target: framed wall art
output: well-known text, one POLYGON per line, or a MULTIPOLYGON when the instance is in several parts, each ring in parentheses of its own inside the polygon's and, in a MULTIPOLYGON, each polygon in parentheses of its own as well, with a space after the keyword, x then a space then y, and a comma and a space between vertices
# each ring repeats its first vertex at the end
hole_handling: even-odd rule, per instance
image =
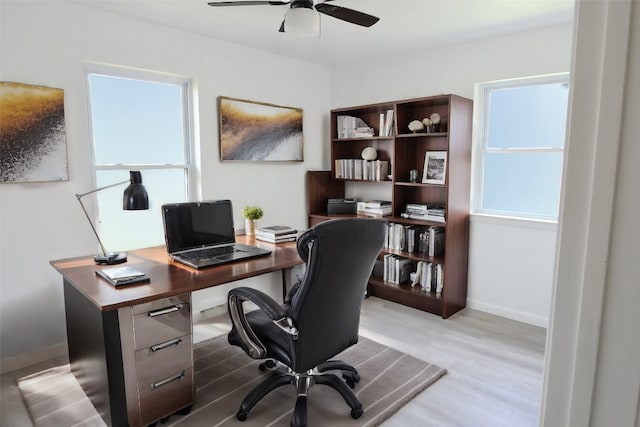
POLYGON ((447 163, 447 151, 427 151, 425 154, 425 161, 424 165, 422 183, 445 185, 446 180, 447 163))
POLYGON ((64 113, 64 90, 60 89, 12 82, 0 82, 0 183, 56 181, 68 180, 67 155, 64 113))
POLYGON ((282 161, 299 162, 303 161, 303 135, 302 122, 303 114, 302 109, 219 96, 218 101, 220 156, 222 161, 282 161))

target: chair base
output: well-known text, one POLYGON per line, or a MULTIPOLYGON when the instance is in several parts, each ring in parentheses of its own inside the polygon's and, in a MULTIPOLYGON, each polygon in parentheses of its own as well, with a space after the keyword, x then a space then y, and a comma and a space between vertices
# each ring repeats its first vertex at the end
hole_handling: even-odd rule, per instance
POLYGON ((338 391, 351 410, 351 418, 358 419, 364 412, 361 403, 352 390, 359 381, 360 377, 355 368, 341 361, 333 360, 324 363, 315 368, 304 373, 296 373, 281 363, 271 360, 267 360, 259 365, 260 370, 271 369, 271 374, 259 384, 244 398, 236 415, 237 420, 243 421, 247 419, 249 413, 257 403, 271 391, 281 386, 291 384, 297 387, 297 397, 291 421, 291 427, 303 427, 307 425, 307 396, 309 388, 314 384, 321 384, 329 386, 338 391), (339 370, 343 373, 344 381, 334 374, 326 371, 339 370))

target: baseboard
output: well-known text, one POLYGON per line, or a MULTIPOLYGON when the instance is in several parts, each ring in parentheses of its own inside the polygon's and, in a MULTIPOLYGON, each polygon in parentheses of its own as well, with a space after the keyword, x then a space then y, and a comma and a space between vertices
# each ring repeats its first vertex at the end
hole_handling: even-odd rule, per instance
POLYGON ((530 313, 506 309, 502 307, 474 301, 467 299, 467 307, 476 310, 506 318, 517 321, 544 328, 548 328, 549 319, 541 316, 534 315, 530 313))
POLYGON ((0 363, 0 373, 2 374, 27 367, 50 359, 67 356, 68 352, 67 342, 62 343, 44 348, 25 354, 4 359, 0 363))

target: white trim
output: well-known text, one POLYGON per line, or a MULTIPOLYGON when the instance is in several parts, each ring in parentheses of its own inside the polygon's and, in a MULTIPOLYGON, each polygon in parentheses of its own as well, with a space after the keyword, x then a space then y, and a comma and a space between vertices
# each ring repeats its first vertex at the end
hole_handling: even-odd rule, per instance
POLYGON ((576 7, 574 50, 571 77, 569 119, 567 131, 567 154, 564 161, 556 266, 550 325, 548 335, 540 422, 542 426, 587 426, 593 424, 594 391, 597 381, 599 355, 610 243, 612 214, 618 164, 617 158, 620 142, 622 110, 631 13, 631 1, 608 0, 604 1, 578 0, 576 7))
POLYGON ((502 215, 497 215, 485 213, 472 213, 470 216, 470 223, 482 223, 505 226, 512 227, 529 228, 553 232, 557 231, 557 222, 553 220, 549 220, 520 217, 514 217, 502 215))
POLYGON ((549 319, 543 316, 537 316, 530 313, 514 310, 506 309, 505 307, 479 302, 472 299, 467 299, 467 308, 476 310, 506 318, 535 326, 541 327, 546 329, 548 327, 549 319))
POLYGON ((4 374, 18 369, 22 369, 48 360, 60 357, 67 357, 68 351, 67 341, 64 342, 36 350, 32 352, 11 357, 2 360, 0 364, 0 374, 4 374))

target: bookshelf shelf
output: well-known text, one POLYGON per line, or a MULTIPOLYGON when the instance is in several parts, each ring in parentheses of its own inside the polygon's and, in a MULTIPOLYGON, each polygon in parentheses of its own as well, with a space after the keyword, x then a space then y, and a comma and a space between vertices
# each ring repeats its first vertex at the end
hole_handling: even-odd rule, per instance
POLYGON ((384 218, 389 222, 406 226, 443 227, 446 256, 426 257, 416 253, 386 249, 381 252, 380 259, 386 253, 416 261, 424 261, 442 265, 443 289, 441 294, 428 293, 419 286, 412 287, 407 284, 392 284, 374 276, 369 281, 368 294, 443 316, 448 317, 466 306, 468 261, 470 173, 471 143, 472 101, 455 95, 439 95, 431 97, 417 98, 337 109, 332 110, 330 135, 331 171, 308 171, 307 176, 307 201, 309 226, 334 218, 344 218, 350 215, 330 216, 326 214, 327 198, 345 198, 346 187, 358 183, 392 183, 387 187, 375 190, 388 192, 388 200, 392 200, 392 215, 384 218), (376 181, 356 179, 345 179, 336 174, 340 159, 361 159, 362 150, 371 146, 377 151, 377 160, 388 162, 391 180, 376 181), (433 151, 447 152, 444 185, 421 183, 426 153, 433 151), (401 216, 408 204, 438 205, 446 209, 446 223, 405 218, 401 216), (355 117, 372 129, 374 136, 351 138, 337 136, 350 134, 338 126, 344 123, 344 118, 339 116, 355 117), (435 132, 410 132, 407 125, 412 121, 429 117, 435 113, 441 117, 435 132), (418 182, 409 182, 409 170, 418 170, 418 182), (390 127, 385 124, 384 119, 390 114, 394 117, 390 127), (389 136, 380 136, 382 125, 389 130, 389 136))

